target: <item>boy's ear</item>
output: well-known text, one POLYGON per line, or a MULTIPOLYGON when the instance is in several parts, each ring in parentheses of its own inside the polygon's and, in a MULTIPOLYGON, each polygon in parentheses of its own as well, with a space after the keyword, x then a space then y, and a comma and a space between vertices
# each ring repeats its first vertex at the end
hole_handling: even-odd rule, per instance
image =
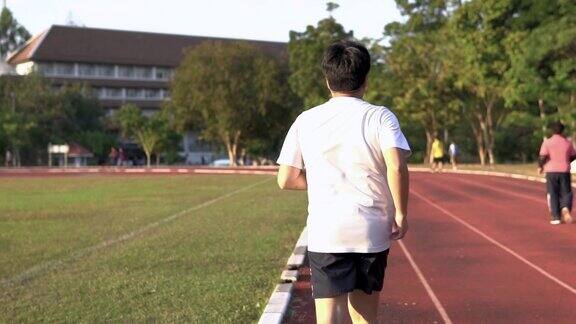
POLYGON ((332 92, 332 91, 329 84, 328 80, 325 78, 325 82, 327 87, 330 92, 332 92))

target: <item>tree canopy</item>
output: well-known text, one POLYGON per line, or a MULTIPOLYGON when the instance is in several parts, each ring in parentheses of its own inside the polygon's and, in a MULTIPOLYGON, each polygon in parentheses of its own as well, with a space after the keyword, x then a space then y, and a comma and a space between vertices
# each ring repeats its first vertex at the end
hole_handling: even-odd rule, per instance
POLYGON ((0 58, 4 59, 7 54, 15 50, 27 41, 31 36, 24 26, 20 25, 17 21, 13 16, 11 11, 5 6, 0 13, 0 58))
POLYGON ((277 111, 283 109, 283 100, 286 96, 285 90, 282 86, 282 74, 280 59, 264 53, 253 45, 241 41, 233 42, 209 41, 187 51, 184 60, 178 68, 172 86, 172 103, 168 106, 180 130, 199 129, 205 139, 219 142, 225 145, 231 165, 236 165, 240 146, 245 139, 254 138, 261 123, 270 116, 277 116, 277 111))
POLYGON ((124 104, 113 117, 119 127, 123 137, 134 139, 142 148, 146 156, 146 163, 149 168, 151 165, 151 155, 156 153, 159 162, 159 155, 162 149, 166 149, 166 143, 171 142, 171 131, 169 121, 165 114, 157 113, 149 117, 145 116, 139 107, 133 104, 124 104))
POLYGON ((353 38, 353 32, 346 32, 343 26, 337 22, 333 17, 319 21, 316 27, 312 26, 308 26, 304 32, 291 31, 288 47, 290 66, 290 72, 289 83, 291 88, 303 101, 305 108, 310 108, 326 101, 330 97, 321 68, 321 60, 325 49, 332 43, 337 40, 353 38))
POLYGON ((79 85, 73 86, 66 86, 58 90, 53 89, 50 83, 37 74, 32 74, 27 76, 19 77, 6 76, 0 77, 0 145, 14 153, 17 165, 24 163, 28 164, 41 162, 46 160, 46 148, 48 143, 66 143, 77 142, 92 151, 98 159, 103 159, 107 149, 104 145, 115 143, 115 138, 105 126, 104 117, 104 111, 97 100, 92 97, 90 89, 79 85))

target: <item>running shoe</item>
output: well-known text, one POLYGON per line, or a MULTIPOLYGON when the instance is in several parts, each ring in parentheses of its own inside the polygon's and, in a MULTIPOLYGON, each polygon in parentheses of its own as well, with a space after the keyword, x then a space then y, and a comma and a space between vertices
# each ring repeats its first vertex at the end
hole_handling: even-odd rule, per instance
POLYGON ((567 208, 563 208, 562 211, 562 218, 563 222, 567 224, 571 224, 573 221, 573 219, 571 215, 569 210, 567 208))
POLYGON ((555 225, 560 225, 562 223, 561 220, 552 220, 551 219, 550 224, 555 225))

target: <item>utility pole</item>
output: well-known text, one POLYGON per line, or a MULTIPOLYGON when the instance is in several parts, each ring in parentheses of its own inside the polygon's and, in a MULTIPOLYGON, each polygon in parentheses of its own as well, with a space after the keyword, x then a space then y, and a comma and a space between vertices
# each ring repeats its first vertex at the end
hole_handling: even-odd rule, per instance
POLYGON ((16 93, 12 92, 9 94, 11 95, 12 103, 12 113, 14 114, 16 110, 15 94, 16 93))
MULTIPOLYGON (((20 151, 18 146, 14 145, 13 144, 14 155, 13 160, 14 158, 15 164, 13 161, 13 165, 20 167, 20 151)), ((12 112, 13 118, 16 118, 15 114, 16 112, 16 96, 14 92, 10 92, 10 96, 12 100, 12 112)), ((5 0, 4 0, 4 4, 5 2, 5 0)), ((19 135, 14 135, 17 136, 19 135)))

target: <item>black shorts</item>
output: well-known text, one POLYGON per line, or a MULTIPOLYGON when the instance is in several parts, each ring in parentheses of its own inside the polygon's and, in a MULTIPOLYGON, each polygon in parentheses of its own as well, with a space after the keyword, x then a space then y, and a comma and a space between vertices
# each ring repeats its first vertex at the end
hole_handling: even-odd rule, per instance
POLYGON ((433 157, 433 162, 435 163, 439 163, 443 162, 443 157, 435 157, 434 159, 433 157))
POLYGON ((356 289, 360 289, 367 294, 382 290, 389 249, 384 251, 375 253, 328 253, 308 252, 309 261, 311 270, 311 275, 312 293, 314 298, 325 298, 334 297, 351 292, 356 289))

